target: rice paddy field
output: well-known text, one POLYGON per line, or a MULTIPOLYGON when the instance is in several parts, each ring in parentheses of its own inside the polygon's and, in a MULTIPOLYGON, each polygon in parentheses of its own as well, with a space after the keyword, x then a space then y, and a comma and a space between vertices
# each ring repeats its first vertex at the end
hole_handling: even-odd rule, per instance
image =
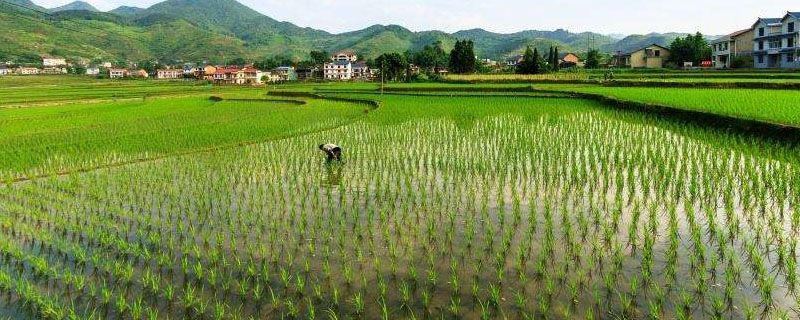
MULTIPOLYGON (((797 237, 800 230, 800 161, 797 144, 742 132, 687 123, 659 114, 610 107, 600 102, 567 95, 503 93, 503 86, 463 87, 399 85, 403 90, 378 94, 375 85, 297 85, 274 90, 213 88, 172 96, 96 101, 76 101, 0 109, 0 170, 6 179, 0 186, 0 319, 797 319, 799 302, 797 237), (345 151, 342 162, 326 162, 317 145, 329 142, 340 144, 345 151)), ((749 93, 705 88, 720 97, 749 93)), ((27 89, 32 100, 50 91, 27 89)), ((118 87, 112 94, 147 89, 118 87)))

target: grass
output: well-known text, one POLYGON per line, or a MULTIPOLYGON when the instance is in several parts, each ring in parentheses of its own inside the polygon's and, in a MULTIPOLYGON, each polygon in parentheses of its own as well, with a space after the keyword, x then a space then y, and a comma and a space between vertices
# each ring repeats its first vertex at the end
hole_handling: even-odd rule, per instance
MULTIPOLYGON (((200 318, 223 319, 270 318, 552 318, 654 318, 786 318, 796 310, 796 235, 799 229, 797 147, 713 128, 698 127, 660 115, 609 108, 593 100, 558 97, 487 94, 483 96, 378 94, 361 85, 302 87, 333 98, 380 100, 380 108, 364 115, 363 105, 342 100, 308 100, 306 106, 281 102, 210 101, 201 97, 8 109, 37 123, 16 123, 11 132, 21 137, 54 131, 93 136, 110 136, 87 129, 91 124, 136 133, 164 127, 172 133, 147 135, 129 148, 152 148, 173 156, 107 169, 0 185, 0 293, 12 297, 0 311, 14 310, 22 318, 66 317, 69 311, 81 318, 200 318), (203 153, 175 154, 195 137, 206 146, 263 135, 281 138, 203 153), (315 146, 323 142, 336 142, 346 150, 343 163, 326 163, 315 146), (225 130, 203 120, 237 116, 225 130), (173 127, 183 122, 197 124, 198 130, 183 131, 173 127), (150 127, 143 124, 120 125, 143 116, 150 127), (324 127, 332 116, 338 126, 324 127), (182 114, 181 120, 169 120, 172 113, 182 114)), ((105 154, 113 147, 76 140, 66 163, 80 163, 84 153, 105 154)), ((30 139, 23 144, 33 146, 47 139, 30 139)))

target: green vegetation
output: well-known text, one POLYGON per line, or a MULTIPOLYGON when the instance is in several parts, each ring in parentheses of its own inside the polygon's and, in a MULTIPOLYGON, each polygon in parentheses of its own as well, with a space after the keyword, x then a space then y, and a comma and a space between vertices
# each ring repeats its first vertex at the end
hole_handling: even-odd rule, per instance
MULTIPOLYGON (((122 150, 168 154, 172 156, 96 170, 0 185, 0 296, 0 315, 23 319, 181 319, 316 318, 539 319, 786 319, 798 308, 797 237, 800 232, 798 146, 724 129, 698 126, 657 114, 613 108, 596 101, 531 92, 531 84, 391 84, 382 96, 373 84, 306 84, 279 88, 266 97, 262 91, 246 90, 132 101, 63 104, 0 109, 0 121, 9 121, 17 142, 4 144, 30 156, 9 163, 25 167, 35 155, 23 147, 49 146, 40 155, 45 162, 81 163, 85 154, 120 156, 122 150), (326 163, 316 146, 331 141, 345 148, 343 162, 326 163), (48 143, 47 134, 57 134, 73 143, 70 148, 48 143), (379 108, 364 115, 365 101, 379 101, 379 108), (70 137, 109 138, 108 143, 70 137), (237 147, 215 148, 243 142, 262 141, 237 147), (202 146, 209 152, 180 152, 202 146), (296 98, 320 94, 327 99, 296 98), (228 100, 212 101, 209 95, 218 95, 228 100)), ((741 91, 705 90, 738 97, 741 91)))
POLYGON ((584 51, 590 36, 605 54, 656 43, 667 45, 678 35, 673 34, 659 35, 631 36, 621 41, 595 33, 572 33, 565 30, 545 31, 528 30, 509 34, 494 33, 479 29, 461 31, 451 34, 438 31, 414 32, 397 25, 377 25, 361 30, 337 34, 301 27, 265 16, 235 1, 195 0, 169 0, 145 9, 122 7, 107 13, 88 11, 60 11, 50 15, 38 13, 24 8, 28 7, 43 12, 49 11, 26 0, 12 0, 18 6, 0 3, 0 30, 13 30, 0 35, 0 58, 21 62, 36 62, 42 55, 56 55, 71 58, 102 59, 114 62, 155 59, 164 63, 209 61, 222 63, 237 57, 258 60, 275 57, 284 57, 297 61, 303 60, 311 50, 324 50, 331 52, 343 49, 353 49, 363 58, 374 59, 384 53, 422 50, 424 46, 439 42, 446 51, 452 50, 457 39, 473 40, 475 54, 483 58, 501 60, 509 56, 522 53, 528 46, 535 47, 542 52, 550 47, 558 47, 561 52, 584 51))
POLYGON ((536 88, 605 95, 622 100, 654 104, 745 119, 752 119, 772 123, 800 127, 800 100, 800 92, 793 90, 739 89, 648 88, 636 87, 609 87, 590 85, 537 85, 536 88))

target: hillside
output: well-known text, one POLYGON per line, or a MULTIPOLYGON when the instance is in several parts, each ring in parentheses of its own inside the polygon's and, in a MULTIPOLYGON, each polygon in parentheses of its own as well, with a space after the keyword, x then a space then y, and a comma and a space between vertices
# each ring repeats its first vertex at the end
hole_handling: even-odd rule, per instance
POLYGON ((126 6, 121 6, 107 12, 121 16, 131 16, 141 12, 145 10, 146 9, 136 7, 126 6))
POLYGON ((33 62, 43 55, 55 55, 73 58, 99 59, 117 61, 144 59, 157 59, 161 61, 201 61, 223 62, 238 57, 257 59, 278 56, 289 57, 296 60, 305 59, 311 50, 325 50, 331 52, 344 49, 354 49, 363 58, 374 58, 385 52, 403 52, 407 50, 417 50, 430 43, 441 42, 448 51, 458 39, 469 39, 475 43, 476 54, 481 57, 499 60, 523 52, 527 46, 533 46, 545 52, 550 46, 557 46, 561 52, 585 52, 590 36, 601 51, 611 53, 653 43, 668 45, 678 34, 653 34, 628 36, 621 40, 594 33, 572 33, 565 30, 545 31, 529 30, 506 34, 477 29, 460 31, 451 34, 439 31, 413 31, 397 25, 374 25, 361 30, 336 34, 275 20, 233 0, 167 0, 145 9, 123 6, 108 12, 99 12, 87 3, 79 1, 54 9, 49 13, 41 13, 33 10, 46 11, 29 0, 0 0, 0 29, 15 32, 0 34, 0 59, 33 62))
POLYGON ((90 4, 82 1, 76 1, 65 5, 50 9, 50 12, 54 12, 74 10, 82 10, 96 12, 100 11, 90 4))

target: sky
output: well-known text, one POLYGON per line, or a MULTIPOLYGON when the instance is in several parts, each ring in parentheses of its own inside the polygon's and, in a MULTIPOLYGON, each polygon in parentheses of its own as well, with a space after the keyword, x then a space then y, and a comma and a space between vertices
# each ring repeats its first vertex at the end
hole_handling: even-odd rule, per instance
MULTIPOLYGON (((788 11, 800 11, 800 5, 797 1, 777 0, 746 1, 742 0, 677 0, 661 1, 637 0, 393 0, 238 0, 242 3, 274 19, 291 22, 302 27, 310 27, 336 33, 358 30, 376 24, 398 24, 414 31, 437 30, 448 32, 476 28, 505 33, 526 30, 547 30, 564 29, 574 32, 590 31, 606 34, 644 34, 652 32, 691 32, 700 31, 709 35, 722 35, 746 28, 753 24, 758 17, 780 17, 788 11)), ((85 0, 101 10, 110 10, 121 5, 147 7, 161 0, 85 0)), ((50 8, 68 3, 73 0, 34 0, 37 4, 50 8)))

